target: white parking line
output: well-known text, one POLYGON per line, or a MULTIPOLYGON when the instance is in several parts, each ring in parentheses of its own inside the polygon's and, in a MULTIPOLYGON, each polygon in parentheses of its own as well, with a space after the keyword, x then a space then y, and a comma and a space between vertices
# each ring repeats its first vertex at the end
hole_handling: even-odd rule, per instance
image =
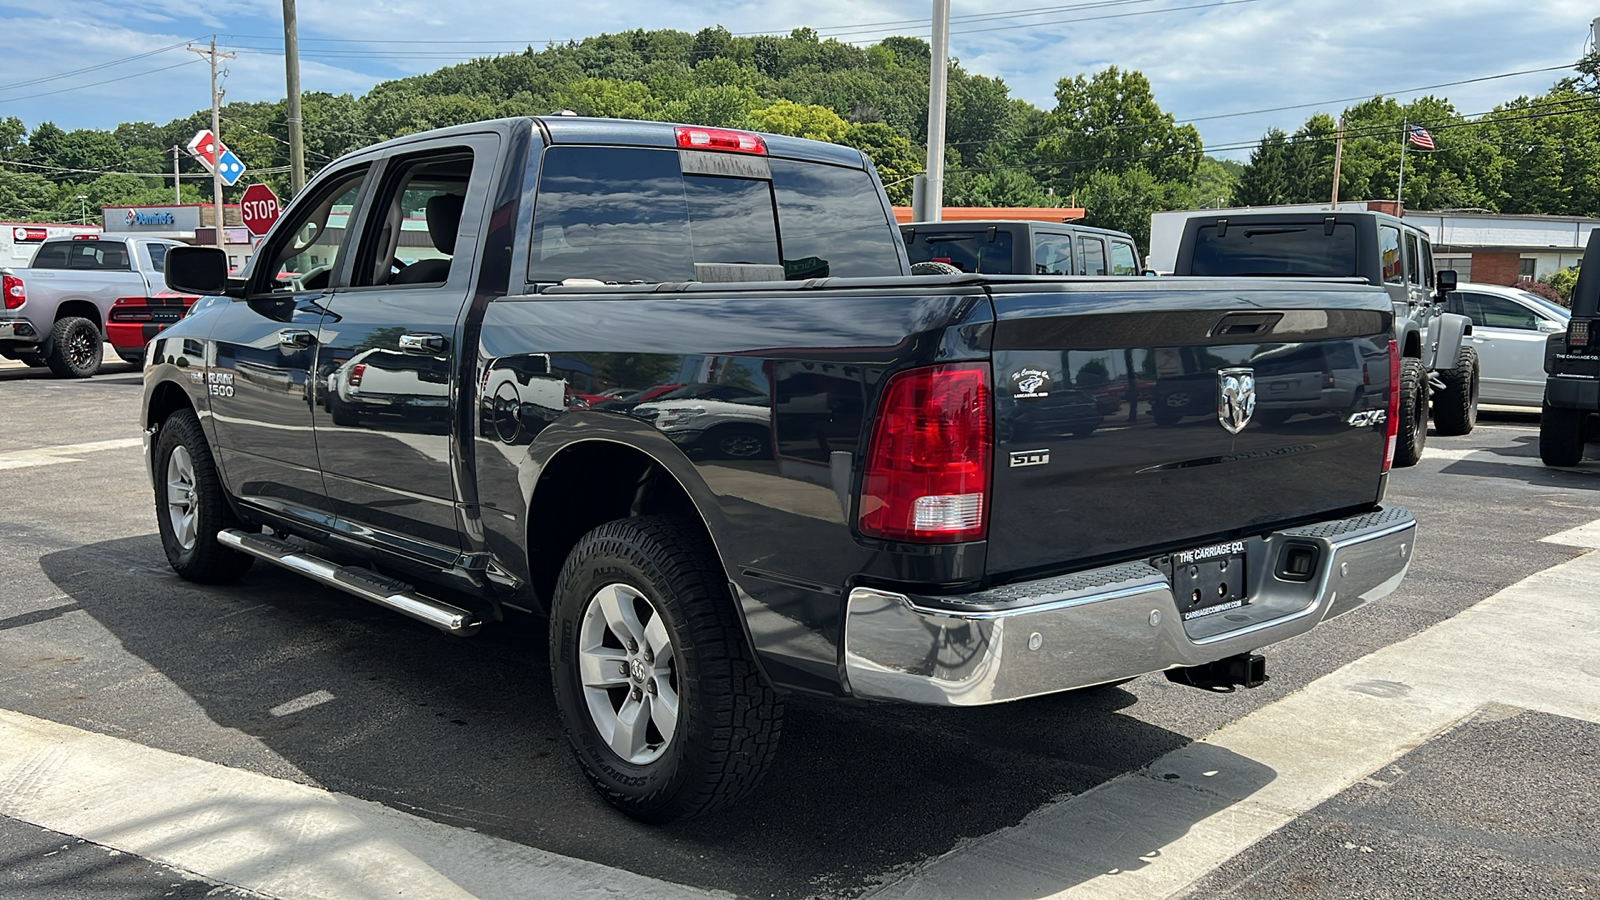
MULTIPOLYGON (((1420 634, 1364 657, 1146 767, 1036 812, 1019 825, 969 842, 876 893, 875 897, 1167 898, 1323 801, 1378 770, 1486 704, 1502 703, 1600 723, 1600 668, 1595 649, 1600 632, 1600 605, 1593 602, 1593 586, 1600 577, 1600 554, 1592 553, 1537 573, 1420 634)), ((1563 543, 1600 549, 1600 521, 1551 537, 1563 543)))
POLYGON ((83 461, 78 457, 95 452, 138 447, 142 446, 142 438, 124 438, 101 441, 4 452, 0 454, 0 470, 66 463, 83 461))
POLYGON ((594 863, 566 857, 408 815, 377 804, 287 781, 197 760, 123 740, 0 709, 0 814, 188 871, 212 881, 272 896, 310 900, 367 900, 371 898, 590 898, 641 897, 693 900, 729 895, 686 888, 594 863))
POLYGON ((275 717, 281 717, 300 712, 332 701, 336 698, 332 693, 325 690, 319 690, 286 702, 270 709, 269 714, 275 717))
MULTIPOLYGON (((1538 456, 1519 456, 1503 455, 1488 449, 1442 449, 1426 448, 1422 456, 1422 460, 1467 461, 1480 463, 1541 468, 1548 468, 1538 456)), ((1600 469, 1571 467, 1558 467, 1551 470, 1590 475, 1600 474, 1600 469)))

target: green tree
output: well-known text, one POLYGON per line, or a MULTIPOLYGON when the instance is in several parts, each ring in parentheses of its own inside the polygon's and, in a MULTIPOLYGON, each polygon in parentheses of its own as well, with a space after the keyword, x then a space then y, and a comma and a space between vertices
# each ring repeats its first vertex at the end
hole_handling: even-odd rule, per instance
POLYGON ((785 100, 778 100, 768 106, 754 110, 749 114, 749 125, 753 130, 838 143, 851 125, 831 109, 813 104, 800 104, 785 100))
POLYGON ((913 177, 925 169, 925 156, 906 138, 885 123, 851 124, 843 134, 840 142, 864 151, 872 161, 891 201, 897 205, 906 206, 911 204, 913 177))

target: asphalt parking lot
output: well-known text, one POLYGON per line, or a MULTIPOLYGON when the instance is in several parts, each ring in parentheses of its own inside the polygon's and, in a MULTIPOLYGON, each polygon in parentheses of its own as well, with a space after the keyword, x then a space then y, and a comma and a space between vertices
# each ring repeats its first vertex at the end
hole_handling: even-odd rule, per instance
MULTIPOLYGON (((885 890, 911 895, 931 860, 980 853, 987 836, 1027 832, 1048 812, 1142 771, 1362 660, 1394 648, 1531 576, 1577 561, 1585 549, 1541 540, 1599 519, 1600 461, 1562 472, 1538 465, 1536 416, 1489 412, 1471 436, 1432 439, 1423 463, 1392 475, 1388 500, 1413 510, 1421 524, 1411 574, 1395 595, 1289 642, 1266 648, 1272 680, 1257 690, 1215 695, 1147 676, 1124 685, 977 709, 937 710, 791 699, 778 762, 754 797, 729 813, 668 828, 649 828, 620 817, 596 799, 569 753, 556 721, 539 623, 529 620, 460 640, 261 564, 237 586, 209 589, 177 580, 162 557, 138 443, 139 374, 123 364, 81 383, 10 365, 1 366, 0 536, 9 552, 0 557, 0 709, 371 803, 443 826, 692 888, 752 897, 849 897, 885 890)), ((1600 833, 1594 828, 1596 724, 1577 716, 1550 714, 1532 694, 1482 707, 1278 827, 1256 845, 1176 888, 1197 897, 1394 896, 1413 884, 1428 896, 1560 896, 1600 892, 1600 833)), ((43 897, 73 879, 43 866, 54 833, 35 832, 0 805, 0 869, 17 877, 6 896, 43 897)), ((993 894, 1043 896, 1085 884, 1071 873, 993 894)), ((171 875, 154 863, 118 882, 133 897, 171 875)), ((1199 819, 1173 824, 1171 838, 1203 833, 1199 819)), ((1048 863, 1014 858, 1007 864, 1049 873, 1048 863)), ((1571 677, 1600 679, 1600 665, 1571 677)), ((1592 661, 1600 634, 1586 633, 1592 661)))

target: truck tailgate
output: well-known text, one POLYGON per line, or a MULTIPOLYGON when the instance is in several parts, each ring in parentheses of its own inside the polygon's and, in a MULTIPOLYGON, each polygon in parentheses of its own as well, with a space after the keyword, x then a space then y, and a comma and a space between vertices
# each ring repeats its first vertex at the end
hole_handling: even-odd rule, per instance
POLYGON ((1362 286, 1185 281, 1180 288, 1168 279, 990 284, 996 317, 993 345, 996 453, 987 554, 988 574, 1003 578, 1212 544, 1337 512, 1369 507, 1379 498, 1386 441, 1391 307, 1386 293, 1362 286))

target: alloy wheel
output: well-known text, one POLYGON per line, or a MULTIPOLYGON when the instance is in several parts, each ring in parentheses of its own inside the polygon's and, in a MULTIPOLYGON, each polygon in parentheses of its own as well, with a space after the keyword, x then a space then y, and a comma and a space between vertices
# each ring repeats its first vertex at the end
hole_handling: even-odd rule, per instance
POLYGON ((197 540, 198 501, 196 495, 196 478, 192 459, 187 449, 181 445, 174 448, 169 458, 166 475, 167 501, 167 511, 174 537, 184 551, 192 550, 197 540))
POLYGON ((616 755, 631 764, 644 765, 659 759, 671 743, 679 720, 679 685, 676 653, 661 615, 645 595, 627 584, 615 583, 602 586, 587 602, 579 631, 579 674, 588 711, 599 735, 616 755))

